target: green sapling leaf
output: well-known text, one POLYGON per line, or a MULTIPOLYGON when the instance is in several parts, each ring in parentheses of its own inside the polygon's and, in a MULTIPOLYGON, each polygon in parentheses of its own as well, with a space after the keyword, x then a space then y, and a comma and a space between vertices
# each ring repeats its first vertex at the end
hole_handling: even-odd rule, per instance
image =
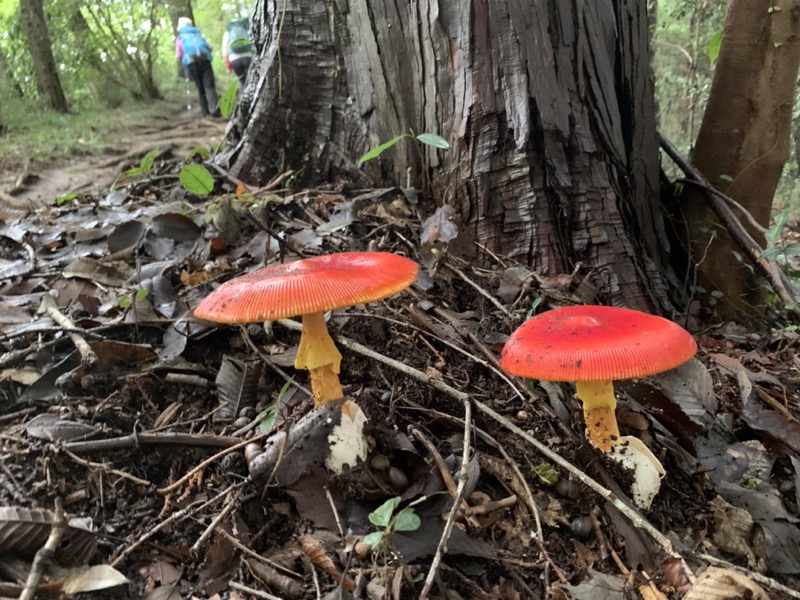
POLYGON ((227 88, 219 101, 219 110, 223 117, 229 118, 232 113, 236 98, 239 83, 239 79, 235 78, 231 84, 227 88))
POLYGON ((186 190, 201 196, 209 194, 214 188, 214 181, 210 172, 203 166, 199 164, 189 164, 182 167, 179 178, 182 185, 186 190))
POLYGON ((416 138, 420 143, 441 149, 449 149, 450 145, 445 139, 435 134, 427 133, 423 133, 416 136, 416 138))
POLYGON ((141 159, 140 163, 139 168, 142 174, 148 174, 151 172, 155 159, 158 155, 160 151, 158 147, 149 152, 141 159))
POLYGON ((135 296, 135 300, 139 300, 143 299, 147 297, 149 293, 147 289, 140 289, 136 291, 135 296))
POLYGON ((386 501, 372 512, 369 515, 370 522, 374 525, 385 528, 389 526, 394 511, 402 499, 398 496, 386 501))
POLYGON ((360 167, 364 162, 378 157, 386 150, 390 148, 406 137, 411 137, 410 134, 401 134, 382 144, 372 149, 365 154, 358 160, 357 165, 360 167))
POLYGON ((55 198, 53 202, 55 206, 61 206, 81 196, 79 192, 72 191, 62 195, 55 198))
POLYGON ((398 513, 395 518, 393 527, 395 531, 414 531, 420 528, 421 522, 420 517, 410 508, 405 508, 398 513))
POLYGON ((363 542, 372 548, 377 547, 383 541, 384 535, 384 531, 377 531, 369 534, 363 538, 363 542))

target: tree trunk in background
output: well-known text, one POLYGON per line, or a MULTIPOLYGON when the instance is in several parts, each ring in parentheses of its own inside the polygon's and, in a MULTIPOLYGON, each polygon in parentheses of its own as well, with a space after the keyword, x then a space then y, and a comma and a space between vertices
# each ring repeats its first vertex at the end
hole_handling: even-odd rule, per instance
MULTIPOLYGON (((789 152, 794 95, 800 61, 800 0, 732 0, 728 8, 722 41, 709 99, 692 156, 693 163, 713 185, 745 207, 762 227, 769 227, 773 197, 789 152)), ((689 249, 699 274, 698 285, 708 292, 716 290, 724 294, 719 303, 719 313, 726 318, 762 315, 767 289, 766 285, 753 276, 746 258, 742 261, 735 258, 740 249, 719 226, 715 216, 696 189, 687 186, 683 199, 684 213, 690 228, 689 249)), ((764 236, 743 220, 752 237, 764 245, 764 236)))
POLYGON ((580 289, 586 301, 665 311, 671 308, 664 283, 669 252, 659 203, 658 150, 645 2, 630 0, 563 1, 415 0, 400 3, 370 0, 328 3, 305 0, 259 0, 253 24, 259 60, 255 60, 233 129, 241 137, 222 155, 235 175, 257 186, 286 169, 298 169, 299 185, 345 178, 361 184, 384 181, 405 183, 408 170, 416 186, 430 180, 434 201, 454 206, 477 241, 495 253, 511 256, 547 277, 571 272, 580 261, 580 289), (359 171, 354 162, 369 148, 407 131, 438 133, 453 144, 449 151, 439 151, 402 142, 359 171))
POLYGON ((63 92, 53 56, 51 44, 46 24, 43 8, 43 0, 20 0, 20 7, 23 29, 26 36, 28 49, 31 55, 38 91, 46 100, 49 107, 54 110, 64 113, 68 112, 67 102, 63 92))

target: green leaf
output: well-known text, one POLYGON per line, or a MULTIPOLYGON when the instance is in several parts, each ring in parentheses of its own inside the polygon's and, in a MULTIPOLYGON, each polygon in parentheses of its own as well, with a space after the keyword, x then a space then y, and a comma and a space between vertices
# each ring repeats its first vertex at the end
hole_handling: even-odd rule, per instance
POLYGON ((533 470, 542 482, 548 485, 554 485, 558 482, 559 476, 558 471, 551 465, 547 463, 539 463, 533 470))
POLYGON ((147 297, 149 293, 147 289, 140 289, 136 291, 135 296, 135 300, 139 300, 143 299, 147 297))
POLYGON ((148 174, 151 172, 155 158, 157 157, 160 151, 158 147, 149 152, 141 159, 139 167, 143 174, 148 174))
POLYGON ((62 195, 55 198, 53 202, 55 206, 61 206, 81 196, 79 192, 72 191, 62 195))
POLYGON ((384 531, 377 531, 369 534, 363 538, 363 542, 372 548, 379 546, 383 540, 384 536, 384 531))
POLYGON ((119 307, 123 309, 126 309, 131 307, 133 303, 131 297, 127 295, 119 298, 118 303, 119 307))
POLYGON ((392 147, 401 140, 407 137, 411 137, 410 134, 401 134, 382 144, 372 149, 365 154, 358 160, 357 165, 360 167, 364 162, 378 157, 386 150, 392 147))
POLYGON ((393 528, 396 531, 414 531, 420 528, 421 522, 420 518, 411 508, 405 508, 396 515, 393 528))
POLYGON ((727 182, 733 182, 733 178, 730 175, 724 174, 720 175, 719 174, 719 179, 720 179, 727 182))
POLYGON ((427 133, 423 133, 416 136, 416 138, 420 143, 441 149, 449 149, 450 145, 445 139, 435 134, 427 133))
POLYGON ((717 59, 719 54, 723 32, 721 28, 714 33, 707 46, 707 51, 711 64, 713 65, 717 59))
POLYGON ((389 526, 394 511, 402 499, 398 496, 386 501, 371 513, 369 515, 370 522, 376 526, 385 528, 389 526))
POLYGON ((262 411, 259 416, 259 428, 262 433, 266 435, 272 431, 275 425, 277 417, 277 404, 272 404, 262 411))
POLYGON ((133 167, 125 171, 118 177, 117 181, 128 177, 132 177, 144 174, 144 172, 141 167, 137 166, 138 167, 133 167))
POLYGON ((223 117, 229 118, 232 113, 236 98, 239 82, 239 78, 234 78, 233 82, 229 85, 222 96, 219 101, 219 110, 223 117))
POLYGON ((208 195, 214 188, 214 181, 212 175, 204 166, 197 164, 189 164, 182 167, 179 178, 182 185, 187 191, 200 195, 208 195))

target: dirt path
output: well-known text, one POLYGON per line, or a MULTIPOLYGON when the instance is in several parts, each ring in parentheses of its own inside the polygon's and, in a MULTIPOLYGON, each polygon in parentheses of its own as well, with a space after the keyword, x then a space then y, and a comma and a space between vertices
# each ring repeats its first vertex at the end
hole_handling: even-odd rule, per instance
POLYGON ((202 119, 180 107, 165 103, 161 105, 154 105, 153 113, 145 122, 129 124, 121 128, 109 130, 106 140, 111 149, 99 154, 81 157, 67 164, 45 169, 33 167, 26 170, 14 172, 10 171, 0 172, 0 203, 17 208, 34 208, 50 204, 58 197, 69 192, 96 194, 108 189, 118 175, 125 170, 138 164, 141 157, 154 148, 161 148, 164 157, 180 157, 188 155, 192 148, 199 146, 206 147, 222 140, 226 121, 202 119))

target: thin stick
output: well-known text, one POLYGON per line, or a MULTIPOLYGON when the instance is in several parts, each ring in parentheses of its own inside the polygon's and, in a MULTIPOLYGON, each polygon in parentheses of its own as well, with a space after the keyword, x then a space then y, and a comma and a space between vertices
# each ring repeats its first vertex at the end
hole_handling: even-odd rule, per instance
POLYGON ((63 510, 60 497, 55 497, 55 504, 54 516, 49 535, 44 545, 37 551, 31 566, 24 588, 19 597, 20 600, 34 600, 36 596, 36 590, 46 570, 52 563, 56 551, 67 526, 66 517, 63 510))
POLYGON ((265 437, 263 434, 254 438, 246 439, 239 443, 224 449, 210 457, 200 463, 171 485, 157 490, 160 494, 167 494, 177 489, 187 481, 192 478, 194 474, 202 470, 207 466, 219 460, 225 456, 239 449, 243 448, 248 444, 252 442, 261 442, 265 437))
POLYGON ((470 279, 459 269, 451 264, 448 264, 444 266, 453 272, 461 278, 495 306, 509 318, 513 318, 512 313, 501 303, 493 296, 487 292, 476 283, 470 279))
POLYGON ((109 464, 105 463, 98 463, 83 459, 68 450, 64 449, 64 452, 75 462, 88 468, 92 468, 101 469, 106 472, 110 473, 129 480, 138 485, 149 486, 151 482, 147 480, 141 479, 123 471, 114 468, 110 468, 109 464))
MULTIPOLYGON (((66 330, 73 331, 77 329, 75 323, 72 321, 58 309, 52 296, 48 294, 44 294, 42 300, 41 308, 49 315, 51 319, 66 330)), ((82 364, 90 366, 97 364, 99 360, 96 354, 82 336, 76 333, 67 333, 81 356, 82 364)))
POLYGON ((220 523, 236 508, 238 501, 242 494, 242 490, 238 489, 233 495, 229 496, 224 507, 212 521, 190 549, 190 555, 196 556, 205 542, 211 535, 220 523))
POLYGON ((470 446, 472 422, 472 408, 470 399, 466 399, 463 404, 465 413, 464 422, 464 435, 461 468, 460 468, 457 492, 454 499, 454 503, 447 520, 439 542, 422 590, 419 596, 420 600, 427 600, 429 594, 442 559, 447 550, 446 546, 449 539, 458 514, 458 506, 463 498, 468 476, 468 467, 470 456, 470 446))

